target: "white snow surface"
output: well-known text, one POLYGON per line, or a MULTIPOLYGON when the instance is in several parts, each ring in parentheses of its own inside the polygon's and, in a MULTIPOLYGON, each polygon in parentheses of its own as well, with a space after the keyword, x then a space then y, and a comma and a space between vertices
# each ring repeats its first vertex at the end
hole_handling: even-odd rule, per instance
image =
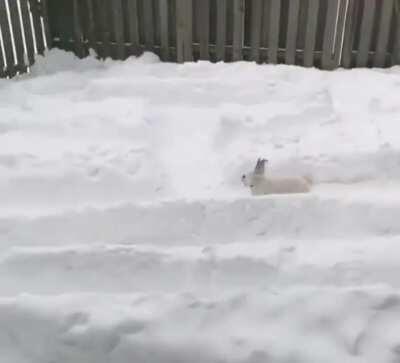
POLYGON ((257 65, 252 63, 214 64, 203 62, 180 65, 162 63, 151 53, 122 62, 113 61, 99 62, 93 56, 81 61, 66 52, 52 50, 33 67, 31 73, 12 80, 0 80, 0 363, 339 363, 392 363, 400 361, 400 68, 325 72, 297 67, 257 65), (258 156, 270 159, 267 173, 279 175, 311 175, 315 184, 310 194, 255 197, 241 184, 241 174, 251 171, 258 156))

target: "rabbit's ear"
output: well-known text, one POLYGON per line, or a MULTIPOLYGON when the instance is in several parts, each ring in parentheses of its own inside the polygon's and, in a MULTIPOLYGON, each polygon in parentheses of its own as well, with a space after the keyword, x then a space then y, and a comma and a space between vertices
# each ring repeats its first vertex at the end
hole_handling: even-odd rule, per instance
POLYGON ((254 173, 258 175, 263 175, 265 172, 265 163, 269 161, 266 159, 260 159, 260 157, 257 161, 257 162, 254 173))
POLYGON ((264 169, 262 160, 259 157, 258 159, 255 167, 254 174, 258 174, 259 175, 264 173, 264 169))

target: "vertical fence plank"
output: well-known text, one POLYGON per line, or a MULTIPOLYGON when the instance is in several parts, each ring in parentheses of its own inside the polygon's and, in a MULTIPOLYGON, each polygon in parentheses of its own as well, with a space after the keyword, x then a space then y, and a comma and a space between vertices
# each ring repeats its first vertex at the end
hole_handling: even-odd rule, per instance
POLYGON ((15 75, 16 71, 11 37, 11 32, 9 27, 9 23, 7 14, 6 5, 4 0, 0 1, 0 24, 2 32, 3 40, 3 44, 5 53, 6 67, 6 71, 7 75, 11 76, 15 75))
POLYGON ((251 21, 251 60, 256 62, 260 62, 260 58, 261 36, 262 21, 263 9, 263 4, 262 0, 253 0, 252 6, 251 21))
POLYGON ((226 29, 227 25, 226 23, 227 5, 226 0, 217 0, 217 10, 216 23, 217 21, 216 28, 217 33, 216 36, 216 57, 217 61, 225 60, 225 51, 226 33, 226 29))
POLYGON ((193 46, 192 48, 193 42, 193 4, 192 0, 186 0, 185 15, 186 19, 185 36, 185 48, 184 46, 185 61, 192 61, 193 59, 193 46))
POLYGON ((395 33, 394 37, 395 37, 394 41, 394 45, 392 57, 392 64, 399 65, 400 63, 400 3, 396 1, 395 6, 395 11, 394 15, 395 17, 394 21, 395 33))
POLYGON ((30 11, 31 9, 33 23, 34 33, 36 41, 37 52, 42 55, 44 54, 45 49, 45 45, 43 35, 41 19, 42 5, 39 1, 40 0, 30 0, 30 11))
POLYGON ((343 67, 348 68, 352 66, 353 59, 354 37, 356 29, 357 22, 356 21, 357 12, 358 8, 359 0, 347 0, 349 1, 348 5, 347 16, 345 27, 345 32, 344 36, 343 45, 342 61, 341 63, 343 67))
POLYGON ((81 18, 80 6, 80 1, 78 0, 73 0, 73 4, 74 26, 74 45, 75 51, 78 57, 83 58, 85 55, 85 50, 83 36, 81 18))
POLYGON ((197 12, 197 23, 196 21, 197 28, 197 32, 199 39, 200 59, 205 60, 209 60, 209 44, 210 22, 210 5, 209 0, 197 0, 196 4, 197 4, 196 10, 197 12))
POLYGON ((168 21, 169 17, 168 8, 168 0, 159 0, 159 10, 160 32, 161 50, 160 55, 161 53, 161 59, 165 61, 169 61, 169 26, 168 21))
POLYGON ((143 3, 143 12, 144 32, 145 48, 148 50, 153 50, 154 46, 154 34, 153 13, 153 4, 151 0, 144 0, 143 3))
POLYGON ((269 36, 270 20, 271 0, 263 0, 263 8, 262 29, 262 36, 261 43, 262 47, 267 48, 269 47, 269 36))
POLYGON ((18 4, 16 0, 10 0, 9 3, 9 9, 13 35, 16 54, 16 64, 17 62, 16 68, 21 72, 26 72, 25 57, 25 53, 20 18, 18 7, 18 4))
POLYGON ((379 29, 377 40, 376 50, 374 56, 373 65, 376 67, 384 67, 386 64, 387 53, 388 49, 387 50, 388 45, 390 30, 391 22, 394 10, 394 4, 393 0, 385 0, 382 4, 382 10, 380 18, 379 29))
POLYGON ((297 45, 297 40, 298 24, 300 5, 300 0, 290 0, 289 4, 288 23, 286 42, 285 63, 290 65, 295 64, 296 51, 297 45))
POLYGON ((305 40, 304 54, 303 65, 307 67, 312 67, 314 64, 314 53, 316 41, 317 27, 318 23, 319 5, 319 0, 309 0, 308 3, 307 20, 305 40))
POLYGON ((376 0, 364 0, 364 5, 362 19, 359 44, 357 58, 357 67, 366 67, 368 63, 369 57, 369 52, 371 44, 372 33, 374 22, 374 18, 376 6, 376 0))
POLYGON ((21 14, 24 30, 25 41, 27 50, 27 55, 28 63, 29 65, 33 65, 35 59, 35 55, 34 42, 31 24, 30 14, 28 6, 28 0, 20 0, 20 4, 21 14))
POLYGON ((279 37, 280 29, 280 18, 281 4, 281 0, 271 0, 270 14, 270 26, 269 30, 268 51, 268 62, 274 64, 278 62, 279 37))
MULTIPOLYGON (((6 76, 5 71, 5 69, 4 56, 2 47, 0 45, 0 78, 2 78, 6 76)), ((1 23, 0 25, 0 36, 1 34, 1 23)))
POLYGON ((183 63, 185 60, 184 54, 185 32, 186 23, 185 18, 185 6, 186 8, 185 0, 176 0, 176 55, 178 63, 183 63))
POLYGON ((90 48, 98 52, 97 42, 95 30, 95 22, 94 13, 93 0, 86 0, 87 12, 87 17, 88 25, 87 23, 88 29, 88 35, 87 33, 88 39, 88 48, 90 48))
POLYGON ((42 4, 42 15, 44 30, 44 32, 46 40, 47 48, 51 48, 52 46, 52 40, 49 22, 48 7, 48 0, 41 0, 42 4))
POLYGON ((268 48, 269 35, 270 21, 271 4, 271 0, 263 0, 263 12, 262 33, 262 45, 266 48, 268 48))
POLYGON ((187 61, 192 61, 193 57, 192 46, 193 39, 192 26, 192 0, 176 0, 176 24, 177 28, 176 33, 177 61, 180 63, 187 61))
POLYGON ((337 16, 336 25, 336 30, 334 35, 333 54, 332 64, 331 67, 336 68, 340 66, 342 54, 346 19, 348 3, 348 0, 339 0, 337 16))
POLYGON ((139 35, 139 31, 138 14, 137 0, 128 0, 127 5, 127 9, 129 17, 129 21, 128 25, 129 29, 129 41, 131 45, 131 53, 135 55, 139 55, 140 51, 139 35))
POLYGON ((328 4, 325 24, 323 44, 322 63, 322 67, 325 69, 333 69, 334 67, 333 62, 335 41, 336 39, 336 34, 335 30, 336 24, 336 18, 339 4, 340 0, 329 0, 328 4))
POLYGON ((238 61, 243 59, 242 49, 243 47, 244 25, 244 0, 233 0, 233 46, 232 61, 238 61))
POLYGON ((101 54, 103 59, 104 59, 110 56, 110 35, 108 17, 109 15, 107 10, 108 0, 98 0, 99 1, 98 3, 100 15, 101 30, 102 36, 102 47, 101 54))
POLYGON ((125 59, 125 52, 124 29, 124 24, 123 20, 124 20, 122 8, 122 0, 113 0, 111 3, 112 8, 112 12, 114 39, 116 43, 116 58, 120 60, 125 59))

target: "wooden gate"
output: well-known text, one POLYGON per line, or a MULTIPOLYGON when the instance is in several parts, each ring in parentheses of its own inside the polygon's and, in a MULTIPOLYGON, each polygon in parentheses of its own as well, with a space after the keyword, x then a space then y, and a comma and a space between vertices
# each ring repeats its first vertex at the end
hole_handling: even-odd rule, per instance
POLYGON ((51 39, 48 26, 47 17, 47 0, 0 0, 0 77, 11 77, 17 74, 26 72, 34 62, 36 54, 43 54, 51 39))

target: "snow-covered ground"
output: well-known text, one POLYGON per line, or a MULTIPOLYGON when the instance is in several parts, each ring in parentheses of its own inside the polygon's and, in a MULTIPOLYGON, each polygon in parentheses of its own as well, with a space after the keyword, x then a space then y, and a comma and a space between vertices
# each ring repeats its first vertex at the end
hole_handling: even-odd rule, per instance
POLYGON ((0 363, 319 363, 324 362, 389 363, 400 362, 400 69, 322 72, 317 70, 285 66, 258 66, 252 63, 218 64, 200 63, 180 65, 161 63, 151 54, 121 62, 98 62, 94 58, 78 61, 71 55, 54 49, 34 66, 31 74, 14 80, 0 80, 0 363), (253 169, 257 156, 270 159, 269 174, 311 175, 316 183, 311 194, 303 195, 252 197, 240 182, 241 175, 253 169))

